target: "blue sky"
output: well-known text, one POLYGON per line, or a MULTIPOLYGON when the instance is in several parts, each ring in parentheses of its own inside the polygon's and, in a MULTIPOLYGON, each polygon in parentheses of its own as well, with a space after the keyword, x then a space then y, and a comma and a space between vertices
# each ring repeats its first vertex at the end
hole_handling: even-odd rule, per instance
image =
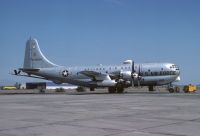
POLYGON ((136 62, 172 62, 178 64, 181 70, 181 80, 180 84, 191 83, 200 84, 200 78, 199 74, 200 66, 200 56, 199 52, 200 48, 200 1, 196 0, 0 0, 0 45, 1 49, 0 58, 0 83, 13 83, 18 81, 22 82, 31 81, 35 81, 35 79, 17 77, 9 75, 8 72, 14 68, 22 67, 24 55, 25 43, 30 36, 37 38, 40 46, 46 57, 57 64, 69 66, 81 65, 108 64, 119 64, 128 59, 132 59, 136 62))

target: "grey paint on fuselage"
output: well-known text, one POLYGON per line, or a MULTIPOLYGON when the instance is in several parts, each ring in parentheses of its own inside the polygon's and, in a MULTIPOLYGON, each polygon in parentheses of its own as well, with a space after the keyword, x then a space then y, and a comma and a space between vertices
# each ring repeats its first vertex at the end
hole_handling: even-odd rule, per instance
MULTIPOLYGON (((102 73, 112 74, 113 72, 120 71, 130 71, 131 69, 131 64, 125 64, 123 65, 103 66, 98 66, 78 67, 61 67, 45 68, 41 68, 39 73, 32 73, 39 76, 46 77, 53 81, 58 82, 64 82, 73 84, 78 85, 84 85, 89 86, 90 82, 92 82, 92 79, 78 72, 86 70, 90 71, 94 71, 102 73), (67 70, 69 74, 67 77, 63 77, 61 73, 65 70, 67 70)), ((168 84, 176 80, 180 73, 178 68, 172 67, 175 64, 167 63, 144 63, 142 64, 135 64, 135 69, 138 73, 139 69, 138 69, 140 65, 140 67, 142 75, 141 85, 161 85, 168 84), (157 72, 156 74, 154 73, 157 72)), ((128 79, 126 80, 130 80, 132 79, 128 79)), ((137 81, 135 81, 136 85, 137 81)))

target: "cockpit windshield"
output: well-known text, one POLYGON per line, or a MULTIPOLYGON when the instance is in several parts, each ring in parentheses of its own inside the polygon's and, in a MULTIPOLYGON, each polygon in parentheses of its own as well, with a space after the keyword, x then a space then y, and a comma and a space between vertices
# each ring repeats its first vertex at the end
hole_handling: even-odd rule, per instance
POLYGON ((174 64, 169 68, 179 70, 179 67, 176 65, 174 64))

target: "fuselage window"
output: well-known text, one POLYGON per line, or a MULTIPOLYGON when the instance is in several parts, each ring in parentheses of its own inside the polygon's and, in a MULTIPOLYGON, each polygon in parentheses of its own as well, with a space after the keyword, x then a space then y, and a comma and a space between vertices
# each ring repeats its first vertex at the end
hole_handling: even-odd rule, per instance
POLYGON ((170 75, 170 73, 171 72, 167 71, 167 75, 170 75))
POLYGON ((162 73, 164 76, 166 72, 164 71, 162 73))

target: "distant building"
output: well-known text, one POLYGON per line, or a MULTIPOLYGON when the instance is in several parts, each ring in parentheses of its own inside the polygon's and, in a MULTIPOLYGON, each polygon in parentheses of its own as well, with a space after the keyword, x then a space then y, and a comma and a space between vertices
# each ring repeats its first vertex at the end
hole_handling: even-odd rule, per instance
POLYGON ((65 83, 61 84, 56 84, 52 82, 28 82, 30 83, 23 84, 21 87, 21 89, 41 89, 41 88, 49 90, 54 90, 60 88, 67 90, 74 89, 76 89, 78 86, 73 85, 65 83))
POLYGON ((66 83, 60 84, 56 84, 52 82, 47 82, 46 85, 46 89, 49 90, 54 90, 58 88, 62 88, 66 90, 77 89, 78 86, 73 85, 66 83))
POLYGON ((28 82, 30 83, 26 83, 26 89, 42 89, 40 88, 46 89, 46 82, 28 82))

